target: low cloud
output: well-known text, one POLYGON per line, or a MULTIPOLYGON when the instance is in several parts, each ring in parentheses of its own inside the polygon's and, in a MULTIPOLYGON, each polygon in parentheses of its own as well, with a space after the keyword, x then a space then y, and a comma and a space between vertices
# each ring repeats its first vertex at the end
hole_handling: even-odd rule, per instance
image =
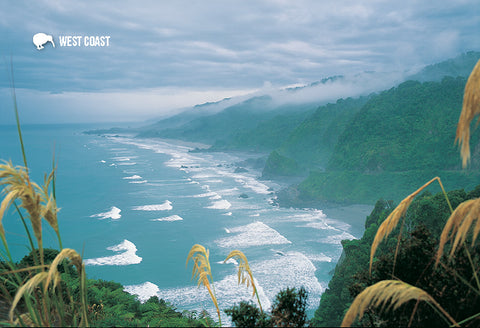
MULTIPOLYGON (((55 93, 26 89, 16 89, 16 97, 22 123, 56 123, 67 122, 71 123, 98 122, 133 122, 142 121, 156 117, 160 118, 172 115, 187 107, 191 107, 197 104, 216 101, 229 97, 234 97, 253 93, 257 90, 234 90, 228 89, 206 90, 181 89, 176 88, 158 88, 154 89, 137 90, 128 92, 120 90, 105 92, 69 92, 55 93)), ((0 102, 4 104, 0 110, 3 123, 14 123, 12 94, 10 89, 5 88, 0 90, 0 102)))

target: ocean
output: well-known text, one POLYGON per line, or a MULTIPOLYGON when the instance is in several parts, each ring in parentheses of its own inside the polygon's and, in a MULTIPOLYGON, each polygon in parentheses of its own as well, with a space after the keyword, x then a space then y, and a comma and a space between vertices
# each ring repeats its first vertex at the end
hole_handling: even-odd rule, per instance
MULTIPOLYGON (((54 156, 57 164, 56 190, 60 230, 64 247, 72 248, 83 254, 89 278, 113 280, 123 284, 126 290, 145 300, 154 294, 172 303, 180 310, 207 310, 215 319, 215 310, 206 290, 191 279, 192 262, 186 266, 187 253, 194 244, 201 244, 210 250, 210 260, 219 306, 225 309, 244 299, 253 301, 251 288, 237 284, 237 269, 235 261, 223 262, 228 253, 235 249, 241 250, 247 257, 255 278, 263 307, 268 308, 279 291, 288 287, 304 287, 308 292, 308 314, 312 316, 326 287, 342 251, 341 240, 361 237, 365 218, 371 211, 371 206, 354 205, 336 208, 314 209, 283 208, 276 205, 274 192, 285 186, 278 182, 258 180, 262 172, 242 164, 246 159, 258 157, 262 154, 235 152, 189 152, 199 145, 172 140, 138 139, 133 137, 86 135, 81 132, 96 127, 87 125, 26 125, 22 127, 28 163, 33 180, 41 184, 45 173, 51 171, 54 156)), ((28 253, 27 240, 19 219, 11 208, 3 220, 9 243, 16 260, 28 253)), ((0 126, 0 158, 23 166, 16 126, 0 126)), ((44 226, 45 247, 59 248, 55 234, 44 226)))

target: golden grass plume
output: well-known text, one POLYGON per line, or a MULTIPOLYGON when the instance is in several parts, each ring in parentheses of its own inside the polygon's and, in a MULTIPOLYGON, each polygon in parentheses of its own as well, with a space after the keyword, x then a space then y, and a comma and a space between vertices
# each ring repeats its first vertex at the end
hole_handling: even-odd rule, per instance
POLYGON ((401 201, 399 204, 382 223, 379 228, 376 234, 373 242, 371 247, 370 258, 370 265, 369 269, 371 274, 373 258, 378 247, 382 240, 388 236, 394 229, 397 225, 400 220, 405 214, 408 208, 415 197, 424 189, 433 182, 437 180, 441 183, 439 177, 435 177, 411 194, 401 201))
POLYGON ((366 310, 373 306, 374 307, 380 307, 382 312, 387 305, 387 311, 393 307, 394 310, 411 300, 424 301, 428 302, 431 304, 445 316, 453 325, 458 326, 455 320, 426 292, 421 289, 398 280, 384 280, 368 287, 356 297, 345 315, 341 325, 343 327, 350 327, 353 323, 357 316, 361 319, 366 310))
POLYGON ((3 227, 2 220, 5 212, 12 202, 18 199, 21 201, 20 207, 24 208, 28 213, 40 252, 42 249, 42 226, 41 219, 44 218, 59 236, 59 231, 57 217, 58 211, 54 197, 49 196, 48 189, 54 175, 54 171, 47 177, 46 175, 44 184, 41 188, 38 184, 29 180, 28 170, 20 166, 14 167, 11 162, 4 162, 4 164, 0 164, 0 186, 3 186, 3 192, 6 195, 0 205, 0 233, 3 237, 5 233, 3 227))
POLYGON ((221 319, 220 312, 217 300, 213 286, 213 279, 209 259, 209 250, 205 249, 205 247, 196 243, 191 249, 188 254, 186 264, 187 265, 191 258, 193 261, 192 279, 198 279, 198 287, 202 284, 206 287, 214 304, 216 308, 220 323, 221 323, 221 319), (212 285, 210 282, 211 279, 212 285))
POLYGON ((55 258, 50 265, 48 272, 48 274, 45 285, 45 290, 47 289, 52 279, 54 279, 54 288, 56 287, 58 280, 55 280, 55 277, 57 277, 58 271, 58 266, 64 259, 69 258, 73 264, 77 269, 80 277, 84 268, 83 265, 82 258, 74 249, 64 248, 55 258))
MULTIPOLYGON (((461 148, 462 166, 465 168, 470 160, 470 124, 476 115, 480 114, 480 59, 475 66, 468 79, 465 88, 462 109, 457 126, 455 142, 458 142, 461 148)), ((480 117, 477 123, 480 121, 480 117)))
POLYGON ((9 318, 11 322, 13 322, 14 312, 14 311, 20 300, 25 294, 31 294, 32 292, 36 287, 47 279, 48 273, 43 271, 38 273, 27 281, 26 283, 19 288, 13 300, 9 313, 9 318))
POLYGON ((453 240, 452 248, 451 248, 449 256, 452 256, 457 248, 464 243, 468 234, 473 226, 472 245, 476 240, 480 231, 480 198, 473 199, 468 200, 460 204, 451 215, 447 221, 442 232, 436 257, 436 263, 437 265, 443 254, 446 243, 451 239, 453 240))
POLYGON ((231 258, 235 258, 238 262, 238 284, 246 284, 247 288, 251 285, 253 290, 252 297, 256 295, 259 306, 261 311, 263 311, 257 290, 253 276, 252 272, 249 266, 248 261, 244 253, 238 250, 232 250, 228 255, 224 261, 224 263, 231 258))

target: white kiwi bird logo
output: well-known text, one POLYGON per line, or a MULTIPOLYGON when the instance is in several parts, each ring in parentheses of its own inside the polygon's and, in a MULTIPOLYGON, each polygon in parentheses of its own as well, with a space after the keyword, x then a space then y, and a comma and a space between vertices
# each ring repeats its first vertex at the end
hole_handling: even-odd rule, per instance
POLYGON ((51 42, 54 48, 55 46, 53 39, 53 36, 45 34, 46 33, 38 33, 33 36, 33 42, 37 48, 37 50, 40 50, 44 48, 43 45, 47 43, 47 42, 51 42))

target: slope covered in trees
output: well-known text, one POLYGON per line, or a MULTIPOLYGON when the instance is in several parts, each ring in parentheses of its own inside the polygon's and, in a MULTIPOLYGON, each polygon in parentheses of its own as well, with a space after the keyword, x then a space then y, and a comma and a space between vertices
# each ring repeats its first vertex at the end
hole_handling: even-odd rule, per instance
MULTIPOLYGON (((358 240, 346 240, 342 241, 343 253, 328 287, 322 296, 320 304, 312 321, 312 325, 326 327, 339 326, 354 297, 366 288, 381 280, 394 278, 418 287, 426 291, 443 306, 445 310, 456 318, 467 318, 474 314, 480 303, 480 299, 473 289, 461 280, 460 276, 473 283, 472 268, 465 251, 459 253, 448 269, 442 266, 435 267, 434 257, 442 229, 450 214, 449 207, 443 193, 433 194, 425 192, 412 203, 407 213, 396 258, 395 252, 400 230, 400 224, 382 243, 377 250, 371 276, 369 272, 370 248, 379 227, 395 207, 392 201, 378 200, 372 212, 366 219, 363 237, 358 240)), ((370 310, 360 322, 360 326, 408 326, 411 319, 414 326, 442 327, 446 324, 434 309, 426 304, 419 304, 415 315, 411 315, 415 305, 412 301, 395 312, 370 310)), ((453 209, 466 200, 480 197, 480 185, 467 193, 462 189, 451 191, 447 193, 453 209)), ((480 262, 478 246, 476 246, 472 260, 477 269, 480 262)), ((478 325, 478 320, 469 323, 472 327, 478 325)))
POLYGON ((288 136, 288 132, 294 129, 313 109, 312 104, 290 105, 276 105, 273 99, 266 95, 251 98, 238 104, 226 108, 216 113, 205 115, 194 115, 188 120, 184 115, 180 114, 175 117, 164 120, 150 126, 143 128, 137 137, 146 138, 152 137, 178 139, 190 141, 198 141, 213 144, 212 150, 249 150, 262 151, 274 149, 288 136))
POLYGON ((458 157, 458 150, 454 143, 456 125, 461 107, 466 79, 462 77, 453 78, 447 77, 440 82, 424 82, 408 81, 372 97, 352 119, 343 131, 339 138, 325 171, 312 171, 307 179, 298 185, 298 197, 300 201, 311 201, 316 200, 370 203, 381 197, 398 200, 407 192, 409 187, 417 181, 439 175, 444 179, 447 188, 472 188, 475 181, 479 181, 479 131, 475 132, 472 139, 473 158, 470 170, 462 170, 458 157))

